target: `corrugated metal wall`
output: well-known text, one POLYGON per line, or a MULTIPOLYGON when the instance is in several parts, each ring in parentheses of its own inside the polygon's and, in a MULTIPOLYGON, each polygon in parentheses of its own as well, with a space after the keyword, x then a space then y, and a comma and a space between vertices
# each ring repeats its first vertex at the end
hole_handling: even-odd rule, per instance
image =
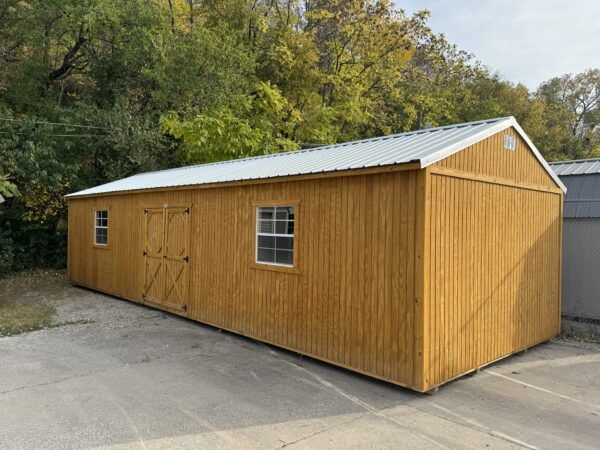
MULTIPOLYGON (((600 174, 592 174, 590 175, 577 175, 563 176, 561 179, 567 188, 567 192, 565 196, 564 213, 564 218, 600 218, 600 174)), ((594 238, 594 234, 589 237, 594 238)))
POLYGON ((563 230, 563 294, 562 313, 567 316, 600 320, 600 218, 571 218, 564 219, 563 230))
POLYGON ((597 172, 600 165, 600 160, 586 160, 553 165, 561 175, 561 179, 568 189, 564 201, 563 250, 563 292, 562 311, 563 315, 571 317, 600 320, 600 176, 597 172))

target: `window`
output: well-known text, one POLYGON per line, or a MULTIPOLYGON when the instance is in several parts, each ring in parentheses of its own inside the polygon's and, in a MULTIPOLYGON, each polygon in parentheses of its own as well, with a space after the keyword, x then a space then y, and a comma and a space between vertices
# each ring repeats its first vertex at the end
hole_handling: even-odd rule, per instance
POLYGON ((108 210, 96 210, 95 213, 95 222, 94 233, 95 237, 94 241, 95 245, 101 245, 105 246, 108 245, 108 210))
POLYGON ((504 135, 503 138, 504 149, 507 150, 515 151, 516 149, 516 137, 508 135, 504 135))
POLYGON ((279 265, 293 267, 294 263, 294 233, 295 207, 291 206, 278 206, 274 207, 257 207, 257 241, 256 259, 257 263, 262 263, 279 265))

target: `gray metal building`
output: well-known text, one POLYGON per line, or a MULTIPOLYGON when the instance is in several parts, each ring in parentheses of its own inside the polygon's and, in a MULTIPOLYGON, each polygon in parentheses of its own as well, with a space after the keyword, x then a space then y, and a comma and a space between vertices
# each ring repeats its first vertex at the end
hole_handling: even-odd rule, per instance
POLYGON ((549 163, 551 167, 568 189, 564 199, 563 247, 562 312, 564 316, 600 320, 600 158, 549 163))

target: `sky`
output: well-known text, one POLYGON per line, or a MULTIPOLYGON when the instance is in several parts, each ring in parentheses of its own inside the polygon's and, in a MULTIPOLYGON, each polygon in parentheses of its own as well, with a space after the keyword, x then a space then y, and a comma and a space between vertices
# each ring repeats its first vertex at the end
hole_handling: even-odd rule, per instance
POLYGON ((534 90, 542 82, 559 75, 581 72, 589 68, 600 68, 600 0, 402 0, 395 0, 394 5, 410 14, 425 8, 431 12, 429 24, 435 33, 444 33, 448 40, 464 50, 474 54, 477 59, 509 81, 522 83, 534 90))

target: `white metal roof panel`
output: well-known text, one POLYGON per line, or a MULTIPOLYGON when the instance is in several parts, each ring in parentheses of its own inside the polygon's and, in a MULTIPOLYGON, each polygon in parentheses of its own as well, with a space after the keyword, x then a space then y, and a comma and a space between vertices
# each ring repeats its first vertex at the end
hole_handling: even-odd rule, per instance
POLYGON ((581 175, 600 174, 600 158, 595 158, 593 159, 587 159, 564 161, 554 162, 550 163, 551 167, 556 174, 560 176, 581 175))
POLYGON ((504 129, 513 126, 527 142, 536 156, 561 188, 566 189, 519 126, 513 117, 500 118, 427 129, 387 136, 308 149, 235 160, 227 161, 140 174, 74 193, 66 197, 72 197, 103 194, 127 191, 197 185, 272 178, 375 167, 411 163, 418 163, 423 168, 449 156, 504 129))

